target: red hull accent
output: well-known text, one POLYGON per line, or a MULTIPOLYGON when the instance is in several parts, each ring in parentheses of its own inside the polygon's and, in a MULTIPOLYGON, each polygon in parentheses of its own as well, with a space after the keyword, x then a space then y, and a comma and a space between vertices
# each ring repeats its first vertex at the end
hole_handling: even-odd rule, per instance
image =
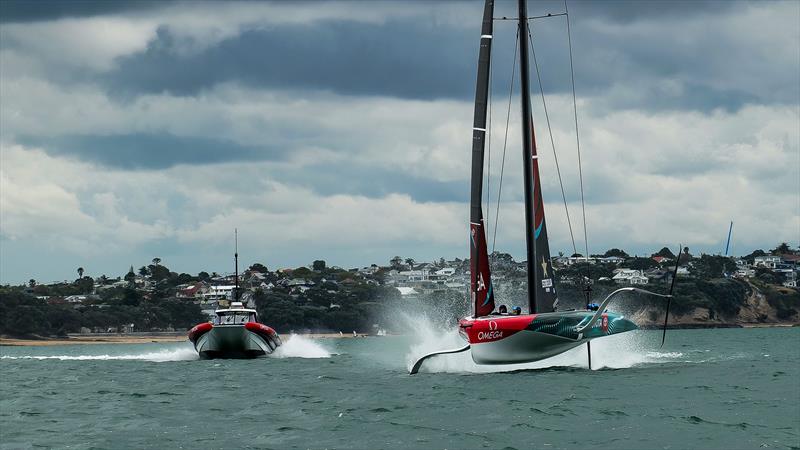
POLYGON ((188 333, 188 337, 191 342, 195 343, 199 337, 212 329, 212 324, 208 322, 203 323, 199 324, 192 328, 188 333))
POLYGON ((470 344, 474 344, 497 341, 508 337, 527 328, 536 317, 536 315, 522 315, 520 316, 492 316, 475 319, 462 319, 459 324, 460 328, 460 332, 467 340, 470 344))
POLYGON ((270 327, 260 323, 256 322, 245 322, 245 328, 249 331, 256 333, 264 337, 273 339, 278 336, 274 329, 270 327))

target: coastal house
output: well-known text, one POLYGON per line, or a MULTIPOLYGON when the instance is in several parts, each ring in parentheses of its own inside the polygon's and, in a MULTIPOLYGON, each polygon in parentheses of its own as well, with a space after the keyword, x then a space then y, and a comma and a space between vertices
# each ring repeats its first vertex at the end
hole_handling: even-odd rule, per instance
POLYGON ((183 286, 179 288, 176 294, 176 298, 192 299, 196 298, 201 297, 203 293, 208 291, 208 285, 203 281, 192 284, 183 286))
POLYGON ((603 264, 612 264, 616 265, 621 263, 624 262, 624 258, 619 257, 615 256, 611 256, 607 257, 602 257, 598 258, 598 261, 603 264))
POLYGON ((672 261, 672 259, 662 256, 655 256, 650 259, 654 260, 657 264, 661 264, 663 263, 672 261))
POLYGON ((765 255, 767 256, 758 256, 754 258, 754 267, 762 267, 770 269, 775 269, 781 262, 781 256, 765 255))
POLYGON ((649 281, 647 277, 643 274, 641 270, 625 269, 617 269, 615 274, 612 278, 613 281, 618 284, 622 284, 641 285, 648 284, 649 281))
POLYGON ((230 298, 235 285, 210 285, 206 291, 201 294, 204 302, 212 301, 225 300, 230 298))

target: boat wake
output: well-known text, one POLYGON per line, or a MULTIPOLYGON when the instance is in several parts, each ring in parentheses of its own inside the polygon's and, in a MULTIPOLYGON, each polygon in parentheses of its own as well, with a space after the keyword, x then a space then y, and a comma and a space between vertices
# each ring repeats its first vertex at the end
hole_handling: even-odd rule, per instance
POLYGON ((284 340, 282 345, 275 350, 270 356, 276 358, 329 358, 332 354, 318 343, 313 340, 303 336, 293 334, 284 340))
POLYGON ((1 360, 50 360, 73 361, 106 361, 121 360, 144 361, 156 362, 187 361, 195 360, 199 359, 198 355, 194 349, 190 348, 173 348, 156 351, 131 354, 113 355, 108 354, 86 355, 30 355, 12 356, 6 355, 0 356, 1 360))
MULTIPOLYGON (((621 369, 644 365, 684 361, 684 353, 652 351, 653 344, 639 332, 629 332, 593 340, 591 345, 592 355, 592 369, 621 369)), ((488 373, 543 369, 557 367, 588 368, 586 346, 582 345, 556 356, 535 363, 500 365, 479 365, 474 363, 469 352, 436 356, 425 361, 421 372, 480 373, 488 373)), ((466 343, 459 335, 456 329, 444 331, 426 317, 412 317, 408 315, 402 315, 402 320, 407 321, 410 329, 416 329, 417 342, 412 344, 405 358, 406 365, 409 369, 419 357, 435 351, 462 347, 466 343)))

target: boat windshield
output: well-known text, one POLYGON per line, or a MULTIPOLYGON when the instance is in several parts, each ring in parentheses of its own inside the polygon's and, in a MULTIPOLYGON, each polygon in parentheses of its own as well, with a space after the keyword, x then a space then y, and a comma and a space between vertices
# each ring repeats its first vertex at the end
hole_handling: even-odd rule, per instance
POLYGON ((248 312, 240 312, 220 312, 214 320, 214 324, 243 324, 247 322, 255 322, 255 314, 248 312))

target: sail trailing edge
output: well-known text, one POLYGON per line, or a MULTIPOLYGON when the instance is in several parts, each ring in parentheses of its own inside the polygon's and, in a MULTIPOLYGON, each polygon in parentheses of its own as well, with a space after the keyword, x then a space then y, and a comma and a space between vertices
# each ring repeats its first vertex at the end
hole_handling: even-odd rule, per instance
POLYGON ((486 0, 485 5, 481 32, 473 127, 471 185, 470 208, 470 268, 471 276, 470 291, 474 316, 487 315, 494 310, 494 298, 488 261, 488 252, 481 204, 486 130, 489 81, 490 60, 493 32, 493 16, 494 0, 486 0))

